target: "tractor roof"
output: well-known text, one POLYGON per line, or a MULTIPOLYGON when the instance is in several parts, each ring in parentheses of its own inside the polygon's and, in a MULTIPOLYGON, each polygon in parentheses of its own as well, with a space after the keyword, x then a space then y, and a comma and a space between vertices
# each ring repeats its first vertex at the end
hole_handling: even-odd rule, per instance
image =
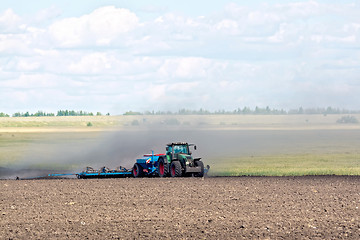
POLYGON ((178 145, 188 145, 188 143, 184 142, 174 142, 172 143, 168 143, 167 146, 178 145))

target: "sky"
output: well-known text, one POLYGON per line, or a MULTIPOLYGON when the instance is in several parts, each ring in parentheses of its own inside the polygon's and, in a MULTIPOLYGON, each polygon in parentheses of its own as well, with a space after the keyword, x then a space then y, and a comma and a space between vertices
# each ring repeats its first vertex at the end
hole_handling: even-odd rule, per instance
POLYGON ((84 0, 73 1, 41 0, 36 1, 14 0, 0 1, 0 111, 5 113, 46 111, 55 112, 61 109, 78 110, 116 114, 121 114, 127 111, 177 111, 183 108, 194 110, 202 108, 212 111, 224 109, 232 110, 246 106, 253 108, 257 106, 284 109, 323 107, 329 106, 354 110, 360 110, 360 1, 225 1, 190 1, 140 0, 136 1, 84 0))

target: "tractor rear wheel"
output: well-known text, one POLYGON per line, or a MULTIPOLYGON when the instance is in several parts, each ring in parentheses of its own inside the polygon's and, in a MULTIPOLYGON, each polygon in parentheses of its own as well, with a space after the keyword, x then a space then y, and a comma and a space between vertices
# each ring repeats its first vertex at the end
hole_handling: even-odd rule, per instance
POLYGON ((204 165, 202 161, 195 161, 195 165, 196 167, 200 167, 201 169, 202 170, 198 173, 195 173, 194 176, 197 177, 203 177, 204 175, 204 165))
POLYGON ((133 169, 133 176, 136 178, 138 178, 143 176, 143 170, 141 166, 137 163, 135 163, 133 169))
POLYGON ((180 177, 182 176, 182 172, 181 165, 179 161, 173 161, 171 164, 170 171, 171 177, 180 177))
POLYGON ((163 158, 161 158, 159 159, 158 168, 158 173, 160 177, 166 177, 168 174, 168 164, 166 163, 165 162, 163 158))

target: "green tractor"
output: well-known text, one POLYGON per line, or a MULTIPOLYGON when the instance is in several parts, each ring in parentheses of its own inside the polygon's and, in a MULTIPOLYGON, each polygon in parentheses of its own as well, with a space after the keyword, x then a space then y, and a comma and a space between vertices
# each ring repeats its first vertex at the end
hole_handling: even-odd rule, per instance
POLYGON ((171 143, 167 144, 165 156, 159 158, 158 167, 158 173, 160 177, 165 177, 169 175, 172 177, 193 176, 198 177, 203 177, 210 167, 208 165, 206 170, 204 169, 204 165, 200 158, 193 158, 190 151, 190 146, 193 146, 196 151, 196 145, 183 142, 177 142, 175 143, 171 143))

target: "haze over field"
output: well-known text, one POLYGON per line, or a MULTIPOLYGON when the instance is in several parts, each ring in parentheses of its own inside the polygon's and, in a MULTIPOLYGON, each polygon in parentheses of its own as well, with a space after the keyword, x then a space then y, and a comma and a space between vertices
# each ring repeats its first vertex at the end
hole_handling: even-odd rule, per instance
POLYGON ((209 110, 230 109, 246 106, 268 106, 276 108, 321 107, 330 106, 351 109, 360 109, 360 5, 358 1, 293 1, 289 0, 273 1, 159 1, 69 1, 34 1, 13 0, 0 2, 0 112, 35 111, 40 110, 55 112, 60 109, 72 109, 117 114, 129 111, 195 109, 204 108, 209 110))
POLYGON ((251 127, 219 127, 207 125, 184 125, 170 126, 162 125, 130 126, 110 131, 91 131, 77 127, 55 128, 51 131, 46 131, 47 127, 31 127, 35 131, 26 132, 27 127, 19 127, 17 132, 0 132, 0 178, 29 177, 42 176, 48 173, 63 172, 67 169, 71 172, 79 172, 87 166, 91 166, 97 169, 104 166, 115 168, 121 166, 128 168, 132 167, 136 159, 146 154, 151 154, 151 149, 156 153, 164 153, 166 143, 184 141, 197 144, 198 149, 193 152, 195 157, 202 157, 205 164, 211 165, 210 175, 214 176, 223 175, 290 175, 327 174, 348 175, 359 174, 360 169, 359 154, 359 125, 346 127, 330 125, 328 129, 283 124, 286 128, 276 125, 281 128, 273 128, 256 123, 251 127), (37 172, 21 169, 44 169, 37 172), (1 166, 13 170, 2 169, 1 166))

